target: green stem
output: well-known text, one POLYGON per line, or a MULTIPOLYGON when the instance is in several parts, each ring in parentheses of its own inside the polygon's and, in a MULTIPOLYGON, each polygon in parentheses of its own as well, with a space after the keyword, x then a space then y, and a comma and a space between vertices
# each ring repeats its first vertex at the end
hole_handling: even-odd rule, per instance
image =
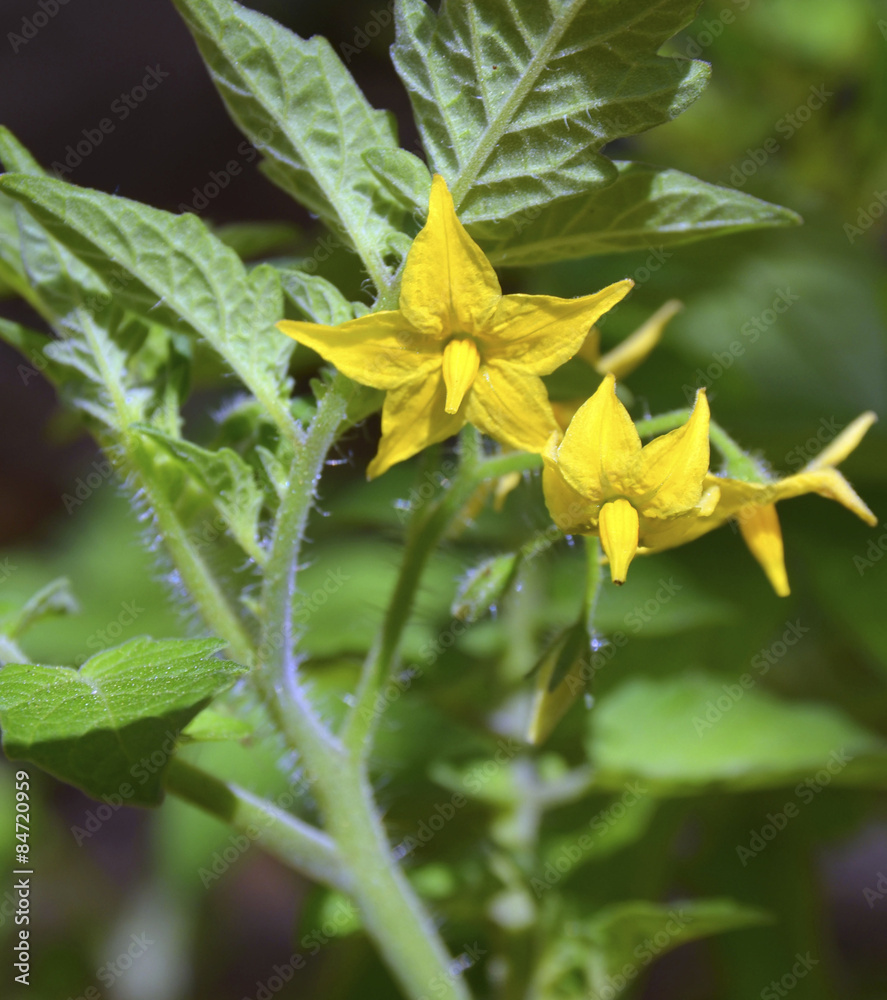
POLYGON ((451 973, 452 961, 433 923, 406 877, 393 858, 364 766, 352 761, 337 771, 334 781, 318 783, 317 792, 329 829, 343 857, 347 858, 352 875, 351 894, 361 910, 364 926, 409 998, 434 997, 444 1000, 470 1000, 463 981, 451 973))
POLYGON ((388 604, 380 633, 365 663, 354 704, 342 730, 342 740, 348 748, 363 755, 369 752, 372 735, 380 714, 376 707, 378 695, 390 676, 399 648, 403 632, 409 618, 422 574, 430 556, 454 519, 474 492, 484 481, 516 471, 524 471, 541 467, 541 456, 524 453, 511 453, 484 460, 479 459, 479 442, 474 428, 467 428, 462 437, 463 449, 462 461, 453 483, 440 499, 424 512, 417 511, 409 526, 404 555, 395 587, 388 604))
POLYGON ((202 771, 178 757, 173 757, 165 776, 165 784, 168 791, 239 830, 289 867, 320 883, 345 891, 351 891, 351 882, 337 846, 326 834, 276 806, 232 784, 226 783, 202 771))
POLYGON ((431 993, 449 1000, 468 1000, 463 984, 450 978, 448 953, 414 891, 394 861, 373 796, 363 760, 347 755, 342 745, 321 721, 297 677, 294 646, 293 603, 302 539, 313 499, 315 485, 346 409, 345 380, 336 380, 319 402, 317 414, 293 463, 289 491, 278 510, 263 596, 264 625, 258 681, 273 714, 290 746, 300 753, 331 838, 348 868, 349 890, 360 908, 366 930, 410 998, 431 993))
POLYGON ((595 635, 595 618, 598 601, 603 581, 603 576, 601 564, 601 548, 599 538, 595 536, 583 535, 586 553, 586 581, 582 612, 583 617, 589 637, 593 639, 595 635))
POLYGON ((228 642, 233 657, 247 666, 253 661, 253 644, 243 624, 231 606, 211 571, 199 554, 172 506, 152 478, 152 462, 140 439, 129 430, 134 417, 127 402, 126 393, 106 359, 91 314, 84 309, 78 309, 77 313, 84 336, 89 346, 94 362, 114 407, 118 439, 128 462, 134 470, 154 512, 160 533, 187 590, 197 606, 202 617, 216 634, 228 642))

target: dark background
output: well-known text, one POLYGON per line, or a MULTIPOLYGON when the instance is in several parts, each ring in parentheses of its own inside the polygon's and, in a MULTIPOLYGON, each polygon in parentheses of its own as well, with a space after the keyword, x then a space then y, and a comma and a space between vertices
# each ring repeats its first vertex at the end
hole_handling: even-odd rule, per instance
MULTIPOLYGON (((617 155, 681 168, 709 181, 730 184, 771 138, 780 148, 751 171, 743 189, 801 212, 805 228, 743 235, 674 250, 604 329, 605 341, 617 340, 670 296, 687 303, 656 356, 631 379, 635 395, 654 412, 685 404, 682 392, 786 288, 801 298, 713 385, 711 395, 719 421, 785 472, 822 425, 845 424, 865 408, 887 413, 884 322, 887 230, 880 212, 858 237, 848 232, 887 189, 887 21, 884 6, 864 0, 836 4, 821 0, 713 0, 671 50, 711 60, 715 76, 707 94, 679 120, 620 146, 617 155), (808 101, 813 86, 834 95, 797 130, 785 121, 808 101)), ((299 940, 289 929, 311 893, 299 880, 252 850, 205 890, 196 874, 229 837, 176 804, 157 817, 122 809, 79 846, 72 831, 96 804, 31 770, 41 792, 34 813, 40 831, 37 966, 53 970, 46 997, 74 998, 97 980, 99 957, 121 953, 133 928, 151 928, 151 961, 135 966, 106 994, 128 1000, 253 996, 256 981, 299 940)), ((175 211, 232 159, 245 161, 243 138, 229 121, 184 25, 164 0, 70 0, 23 46, 7 37, 40 10, 35 1, 4 0, 0 14, 0 119, 49 167, 105 117, 115 126, 66 179, 175 211), (141 83, 149 66, 169 75, 122 121, 111 108, 141 83)), ((797 986, 796 997, 883 998, 886 901, 870 905, 862 893, 887 871, 887 808, 877 793, 830 792, 754 873, 745 874, 717 853, 723 799, 704 799, 685 808, 643 851, 677 859, 666 884, 695 890, 682 859, 702 873, 698 888, 761 902, 795 927, 793 938, 764 932, 750 952, 737 945, 685 948, 657 965, 645 996, 693 998, 727 996, 719 970, 762 962, 748 983, 767 983, 768 939, 814 946, 826 968, 797 986)), ((794 615, 816 624, 816 635, 773 684, 786 697, 825 699, 887 738, 887 559, 860 570, 853 558, 884 550, 884 524, 873 531, 822 498, 807 498, 781 505, 794 597, 779 604, 735 535, 725 530, 674 557, 686 572, 698 572, 713 595, 740 608, 740 624, 709 627, 689 650, 676 651, 674 640, 644 640, 632 654, 640 671, 698 662, 731 676, 794 615)), ((26 594, 61 572, 73 576, 84 614, 35 634, 35 658, 67 663, 114 615, 122 597, 148 609, 129 633, 176 634, 189 626, 153 557, 142 547, 129 503, 114 487, 99 491, 68 517, 64 501, 99 456, 57 411, 52 390, 0 345, 0 549, 16 567, 3 596, 26 594)), ((260 175, 253 161, 200 213, 217 224, 254 219, 295 224, 307 248, 316 223, 260 175)), ((348 977, 372 976, 374 996, 389 990, 364 944, 330 943, 282 996, 365 995, 348 977)), ((370 24, 386 21, 383 3, 299 3, 255 5, 302 34, 323 33, 339 49, 370 24)), ((504 275, 510 288, 573 296, 647 267, 647 253, 504 275)), ((395 111, 405 147, 416 148, 407 98, 387 59, 389 24, 348 65, 374 105, 395 111)), ((887 511, 887 452, 881 425, 844 467, 852 482, 880 517, 887 511)), ((780 798, 734 798, 726 825, 727 848, 780 798)), ((374 432, 372 423, 350 444, 351 463, 332 472, 331 495, 343 495, 357 481, 374 432)), ((359 294, 360 274, 340 253, 326 272, 359 294)), ((33 321, 24 308, 5 300, 3 314, 33 321)))

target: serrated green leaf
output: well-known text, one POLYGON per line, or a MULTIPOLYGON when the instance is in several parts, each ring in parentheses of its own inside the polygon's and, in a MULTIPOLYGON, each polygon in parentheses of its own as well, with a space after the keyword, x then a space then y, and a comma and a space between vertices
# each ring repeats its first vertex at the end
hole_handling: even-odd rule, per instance
POLYGON ((158 444, 169 454, 178 459, 184 472, 198 483, 205 491, 208 499, 220 514, 232 535, 244 551, 261 566, 265 563, 266 554, 259 537, 259 521, 264 501, 264 494, 257 483, 252 469, 236 451, 224 447, 214 451, 203 448, 189 441, 171 436, 151 427, 137 425, 134 430, 158 444))
POLYGON ((283 312, 277 271, 263 264, 248 273, 239 257, 192 215, 177 216, 130 200, 79 188, 54 179, 7 175, 0 179, 0 189, 23 203, 45 229, 108 283, 118 301, 149 321, 162 322, 174 329, 182 323, 205 339, 264 405, 285 435, 298 435, 288 409, 289 384, 287 369, 293 343, 272 328, 283 312))
POLYGON ((599 151, 609 141, 639 133, 676 116, 698 97, 708 78, 707 64, 657 56, 660 46, 693 19, 698 0, 623 0, 619 3, 591 0, 495 0, 483 4, 451 0, 436 15, 425 0, 399 0, 396 10, 397 38, 392 51, 395 65, 408 91, 426 151, 434 170, 447 179, 464 223, 499 219, 610 183, 616 179, 616 166, 599 151))
POLYGON ((296 309, 300 318, 305 318, 322 325, 338 325, 355 317, 353 307, 332 283, 317 275, 311 275, 296 269, 279 269, 279 275, 285 297, 296 309))
POLYGON ((432 178, 425 163, 418 157, 404 149, 392 149, 379 147, 370 149, 363 154, 366 164, 392 195, 406 208, 411 211, 427 212, 430 196, 432 178))
POLYGON ((796 213, 733 189, 710 184, 676 170, 655 168, 641 164, 618 161, 619 177, 609 186, 580 197, 558 201, 537 211, 471 226, 472 235, 483 243, 492 262, 504 266, 527 266, 600 254, 672 246, 743 230, 771 226, 796 225, 802 221, 796 213))
POLYGON ((11 663, 0 671, 0 715, 4 750, 10 759, 26 759, 97 798, 103 795, 119 795, 130 805, 157 806, 163 798, 162 778, 182 729, 213 697, 244 673, 243 667, 212 655, 226 644, 218 640, 153 640, 141 637, 91 657, 80 669, 11 663))
POLYGON ((829 705, 784 702, 762 688, 752 673, 727 681, 696 673, 663 679, 638 678, 624 684, 600 700, 590 722, 589 753, 598 771, 599 787, 621 789, 627 780, 640 779, 656 795, 698 794, 717 786, 732 790, 787 786, 814 775, 829 764, 833 772, 828 783, 853 783, 855 772, 865 765, 866 779, 880 788, 887 776, 887 748, 878 738, 829 705))
POLYGON ((385 260, 389 236, 397 232, 402 208, 384 192, 363 160, 362 152, 375 147, 397 148, 391 116, 371 107, 327 40, 318 36, 305 40, 265 16, 229 0, 173 0, 192 32, 232 118, 264 155, 263 169, 269 177, 320 217, 349 245, 355 247, 380 291, 392 281, 385 260))

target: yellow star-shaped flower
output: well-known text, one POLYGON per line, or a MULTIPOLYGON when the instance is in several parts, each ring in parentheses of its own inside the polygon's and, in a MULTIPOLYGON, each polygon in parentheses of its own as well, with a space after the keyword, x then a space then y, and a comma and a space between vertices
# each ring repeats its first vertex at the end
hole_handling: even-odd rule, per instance
POLYGON ((694 410, 684 426, 643 445, 628 412, 615 395, 615 377, 610 373, 588 401, 576 412, 559 446, 553 435, 544 454, 543 488, 547 505, 555 524, 566 533, 598 534, 608 559, 613 582, 621 585, 639 545, 652 547, 658 534, 665 531, 678 535, 689 528, 695 519, 709 512, 717 497, 704 488, 709 464, 709 411, 704 389, 698 393, 694 410))
POLYGON ((838 501, 871 526, 877 525, 877 518, 836 468, 858 445, 867 431, 877 419, 875 413, 867 412, 858 417, 798 473, 773 481, 745 481, 709 474, 705 480, 704 488, 712 493, 717 492, 717 501, 707 515, 697 519, 685 534, 666 532, 651 540, 650 549, 661 549, 684 543, 719 527, 731 519, 735 519, 747 545, 764 570, 778 596, 788 596, 790 590, 784 559, 783 541, 776 506, 778 501, 810 493, 814 493, 838 501))
POLYGON ((613 284, 595 294, 574 299, 519 294, 503 295, 493 267, 459 221, 444 179, 434 176, 427 221, 410 248, 403 272, 399 309, 371 313, 335 327, 284 320, 277 328, 315 351, 351 379, 386 391, 382 414, 382 436, 378 452, 367 470, 370 479, 427 447, 456 433, 467 421, 506 446, 539 453, 557 427, 541 376, 552 372, 579 350, 591 326, 626 295, 634 283, 628 279, 613 284))

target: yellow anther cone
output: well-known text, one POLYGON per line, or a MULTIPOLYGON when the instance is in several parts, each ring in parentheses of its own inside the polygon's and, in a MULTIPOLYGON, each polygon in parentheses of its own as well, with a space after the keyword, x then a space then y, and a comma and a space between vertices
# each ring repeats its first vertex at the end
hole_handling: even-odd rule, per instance
POLYGON ((618 585, 624 583, 629 566, 638 549, 639 531, 639 517, 634 507, 626 499, 618 499, 605 504, 601 509, 599 524, 601 542, 609 561, 612 582, 618 585))
POLYGON ((466 394, 471 387, 477 375, 480 364, 480 355, 474 340, 467 338, 453 338, 448 342, 443 352, 442 371, 446 391, 445 413, 456 414, 466 394))

